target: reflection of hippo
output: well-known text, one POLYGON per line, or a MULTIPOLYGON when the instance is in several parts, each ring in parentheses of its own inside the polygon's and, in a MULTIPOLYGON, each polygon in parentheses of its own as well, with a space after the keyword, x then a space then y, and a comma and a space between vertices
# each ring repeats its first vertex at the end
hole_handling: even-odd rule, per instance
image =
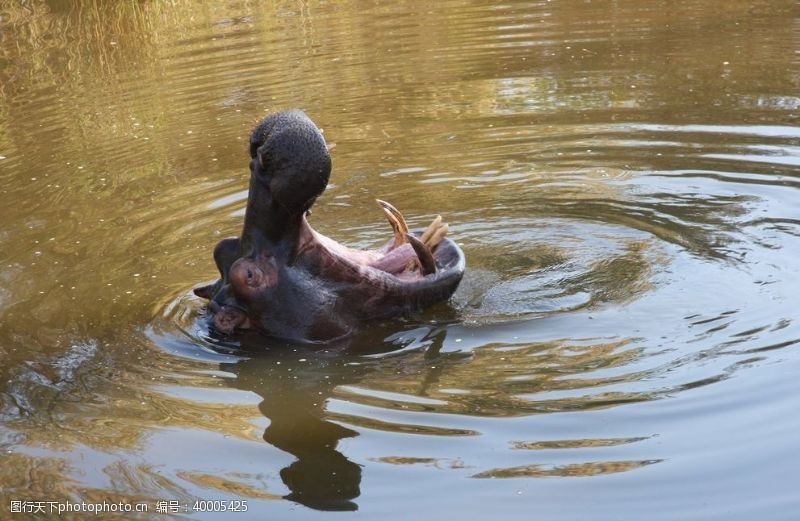
POLYGON ((216 283, 194 290, 197 295, 210 300, 209 306, 215 329, 223 333, 232 333, 238 328, 252 327, 273 336, 299 341, 322 342, 346 336, 363 320, 407 314, 450 297, 461 280, 465 265, 463 254, 455 243, 444 237, 448 227, 438 218, 423 232, 409 233, 402 215, 388 203, 378 201, 394 230, 394 238, 379 250, 366 251, 350 249, 314 231, 305 219, 309 209, 327 185, 331 168, 329 150, 319 130, 303 112, 295 110, 274 114, 264 119, 255 129, 250 139, 251 171, 248 203, 241 238, 224 239, 215 247, 214 256, 221 278, 216 283))
POLYGON ((315 358, 313 353, 308 353, 304 362, 298 362, 296 353, 284 351, 295 355, 282 357, 279 351, 268 357, 255 357, 221 365, 221 370, 236 374, 236 378, 227 380, 233 387, 253 392, 263 397, 258 409, 270 422, 263 435, 264 441, 298 458, 280 470, 280 477, 289 490, 285 498, 318 510, 335 511, 351 511, 359 509, 355 501, 361 494, 362 468, 336 449, 341 439, 359 436, 357 432, 328 419, 325 405, 336 387, 356 383, 370 370, 368 366, 349 364, 339 358, 315 358))

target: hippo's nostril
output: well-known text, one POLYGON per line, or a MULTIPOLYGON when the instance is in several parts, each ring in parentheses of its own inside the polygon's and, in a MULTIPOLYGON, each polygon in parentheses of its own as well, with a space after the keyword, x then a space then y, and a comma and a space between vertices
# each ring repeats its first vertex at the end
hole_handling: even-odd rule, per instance
POLYGON ((213 326, 220 332, 226 334, 230 334, 234 332, 234 330, 244 324, 247 320, 247 314, 238 306, 224 305, 213 316, 213 326))

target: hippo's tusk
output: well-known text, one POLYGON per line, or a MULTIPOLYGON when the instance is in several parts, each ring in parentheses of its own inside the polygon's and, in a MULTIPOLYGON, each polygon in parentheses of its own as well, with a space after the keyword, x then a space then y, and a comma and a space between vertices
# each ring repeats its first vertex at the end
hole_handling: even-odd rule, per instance
POLYGON ((333 150, 336 146, 336 143, 326 143, 326 147, 329 152, 333 150))
POLYGON ((406 234, 406 238, 413 248, 417 256, 421 271, 423 275, 427 275, 435 273, 437 272, 436 264, 430 249, 421 241, 411 234, 406 234))
POLYGON ((394 206, 387 202, 377 199, 376 202, 380 205, 393 229, 395 240, 392 249, 397 247, 407 242, 406 237, 409 231, 407 224, 403 216, 394 206))
MULTIPOLYGON (((447 223, 444 223, 440 215, 437 215, 436 217, 421 235, 419 240, 429 252, 433 253, 446 235, 448 231, 449 227, 447 223)), ((406 266, 407 271, 415 269, 416 265, 421 264, 416 260, 411 260, 406 266)))
POLYGON ((441 225, 442 221, 442 217, 438 214, 436 217, 426 229, 421 236, 420 239, 423 243, 427 244, 433 234, 441 225))
POLYGON ((433 232, 429 239, 425 243, 428 248, 433 252, 439 244, 445 237, 449 229, 449 225, 447 223, 443 223, 433 232))

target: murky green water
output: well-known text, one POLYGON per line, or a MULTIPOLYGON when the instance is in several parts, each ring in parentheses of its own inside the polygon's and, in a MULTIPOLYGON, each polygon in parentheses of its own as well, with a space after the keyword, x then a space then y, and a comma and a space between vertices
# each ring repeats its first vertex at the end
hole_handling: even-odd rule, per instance
POLYGON ((42 516, 10 513, 12 500, 147 502, 153 519, 157 501, 178 501, 184 519, 325 518, 330 510, 354 510, 367 519, 726 519, 795 519, 798 509, 800 276, 800 14, 794 1, 744 1, 330 2, 222 2, 0 2, 0 512, 14 520, 42 516), (353 340, 348 351, 305 351, 274 342, 247 356, 210 341, 190 288, 215 277, 211 249, 221 237, 239 233, 246 199, 248 132, 263 114, 286 107, 303 107, 335 143, 333 183, 315 207, 312 224, 327 235, 360 248, 380 244, 392 233, 372 199, 385 198, 402 208, 415 226, 443 213, 468 259, 468 274, 452 301, 411 320, 375 324, 353 340), (246 514, 184 513, 197 500, 248 501, 246 514))

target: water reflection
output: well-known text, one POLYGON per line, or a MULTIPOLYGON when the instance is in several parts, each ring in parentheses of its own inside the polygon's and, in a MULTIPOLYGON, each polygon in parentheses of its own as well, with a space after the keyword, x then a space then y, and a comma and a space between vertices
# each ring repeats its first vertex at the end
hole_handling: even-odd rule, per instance
POLYGON ((285 498, 318 510, 356 510, 362 476, 361 466, 351 461, 336 448, 341 439, 357 436, 358 432, 326 419, 325 404, 337 386, 357 383, 365 369, 360 365, 345 365, 332 358, 318 358, 312 353, 307 353, 308 358, 298 358, 298 353, 290 351, 291 355, 274 354, 268 357, 261 356, 231 364, 223 364, 221 368, 236 375, 229 383, 236 388, 253 392, 263 398, 257 408, 270 422, 263 435, 263 440, 296 457, 296 461, 280 470, 280 478, 291 491, 285 498))
MULTIPOLYGON (((479 433, 430 424, 423 416, 414 415, 410 423, 382 420, 379 413, 366 416, 333 410, 328 406, 331 399, 346 400, 350 403, 423 414, 467 412, 482 415, 518 415, 525 409, 543 412, 613 406, 641 399, 607 394, 534 402, 513 398, 523 394, 556 393, 561 386, 549 379, 534 376, 535 366, 545 374, 553 370, 562 377, 567 365, 563 362, 541 360, 545 346, 533 346, 523 349, 513 346, 500 346, 503 356, 475 353, 471 356, 441 353, 445 337, 443 330, 422 335, 424 350, 418 348, 370 360, 362 357, 370 351, 385 353, 398 346, 380 339, 379 329, 324 352, 295 346, 272 345, 266 355, 263 350, 271 341, 253 336, 245 341, 243 348, 254 352, 252 358, 221 364, 220 369, 235 376, 226 381, 234 388, 256 393, 262 399, 257 408, 270 422, 263 434, 264 441, 296 457, 295 461, 280 470, 280 478, 290 491, 285 498, 318 510, 356 510, 362 479, 362 466, 350 459, 337 448, 340 440, 360 435, 344 424, 407 434, 448 436, 475 435, 479 433), (497 375, 498 369, 485 364, 500 363, 505 370, 502 380, 482 381, 480 375, 497 375), (510 385, 507 396, 485 396, 489 389, 504 389, 503 379, 510 385)), ((591 475, 629 471, 659 460, 594 462, 549 468, 540 465, 486 470, 473 474, 475 478, 566 476, 591 475)), ((631 438, 620 440, 576 440, 560 442, 513 443, 515 449, 602 447, 636 442, 647 438, 631 438)), ((466 467, 462 461, 386 456, 375 460, 395 465, 430 464, 458 469, 466 467)), ((590 359, 586 361, 592 368, 628 364, 628 355, 615 362, 609 355, 621 346, 614 344, 591 346, 605 362, 599 365, 590 359)), ((585 389, 620 382, 619 378, 589 382, 584 380, 567 386, 585 389)), ((579 374, 586 373, 586 367, 580 365, 573 370, 579 374)))
MULTIPOLYGON (((257 409, 269 422, 261 438, 269 444, 297 458, 278 472, 289 493, 283 497, 317 510, 357 510, 362 480, 362 464, 353 461, 338 447, 341 440, 358 436, 358 428, 425 436, 477 436, 480 432, 445 424, 430 415, 468 414, 491 417, 612 407, 655 398, 648 393, 627 395, 609 390, 612 385, 640 380, 641 373, 621 374, 593 379, 567 377, 616 367, 625 368, 644 353, 639 348, 629 349, 626 342, 596 343, 587 340, 583 345, 541 344, 525 345, 501 344, 468 352, 446 352, 447 329, 418 325, 399 334, 377 326, 344 342, 322 350, 280 343, 255 334, 241 337, 234 351, 251 357, 220 364, 219 370, 232 376, 224 381, 234 389, 252 392, 261 397, 257 409), (570 398, 569 389, 582 392, 570 398)), ((490 469, 472 474, 476 478, 582 476, 629 471, 661 460, 572 463, 551 468, 545 465, 490 469)), ((512 443, 513 449, 541 450, 610 447, 647 440, 647 436, 621 439, 551 440, 512 443)), ((386 456, 372 460, 393 465, 432 465, 438 468, 471 469, 461 458, 433 458, 386 456)), ((173 308, 166 318, 191 321, 198 319, 173 308)), ((223 352, 231 352, 231 344, 219 344, 223 352)))
MULTIPOLYGON (((220 370, 235 376, 226 380, 232 388, 256 393, 262 399, 257 408, 270 422, 263 434, 264 441, 296 457, 295 461, 280 470, 281 479, 291 492, 283 497, 317 510, 348 511, 359 509, 356 500, 361 493, 362 465, 352 461, 337 448, 340 440, 360 435, 358 431, 344 426, 349 418, 331 413, 327 408, 328 401, 335 396, 338 389, 351 388, 372 375, 378 378, 383 366, 380 356, 408 348, 409 339, 397 339, 393 325, 374 325, 365 332, 321 349, 282 343, 255 333, 239 336, 232 351, 239 355, 246 354, 252 357, 220 364, 220 370)), ((440 333, 424 353, 425 358, 435 358, 442 345, 440 333)), ((232 344, 218 343, 221 339, 212 334, 209 338, 211 348, 231 352, 232 344)), ((184 315, 184 321, 197 318, 184 315)))

